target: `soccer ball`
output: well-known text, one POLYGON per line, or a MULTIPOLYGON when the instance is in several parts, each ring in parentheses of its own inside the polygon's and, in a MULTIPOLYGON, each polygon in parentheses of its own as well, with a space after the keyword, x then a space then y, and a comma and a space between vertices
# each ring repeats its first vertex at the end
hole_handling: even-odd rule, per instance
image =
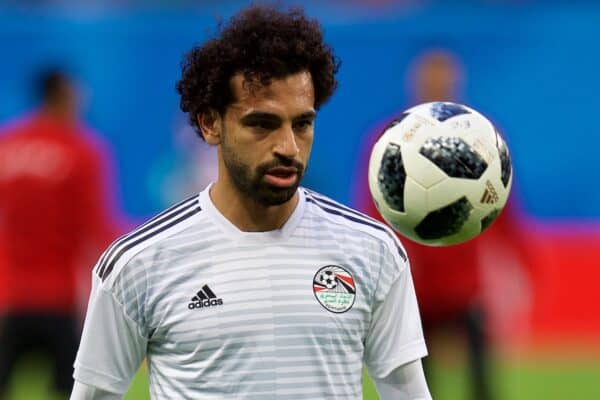
POLYGON ((463 105, 447 102, 435 102, 422 104, 409 109, 388 125, 373 148, 369 164, 369 186, 375 205, 385 220, 398 232, 419 243, 436 246, 450 245, 464 242, 476 236, 488 227, 499 214, 506 203, 512 183, 512 169, 508 149, 505 142, 490 121, 476 111, 463 105))
POLYGON ((331 270, 326 270, 322 272, 321 271, 319 278, 320 283, 324 285, 329 289, 334 289, 337 285, 336 277, 334 272, 331 270))

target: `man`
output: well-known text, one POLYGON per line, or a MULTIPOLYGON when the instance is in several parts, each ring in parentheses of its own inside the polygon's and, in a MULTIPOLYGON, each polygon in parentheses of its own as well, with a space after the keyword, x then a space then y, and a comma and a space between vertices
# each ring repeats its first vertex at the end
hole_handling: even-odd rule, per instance
POLYGON ((152 399, 362 399, 362 366, 366 363, 383 399, 430 399, 419 358, 427 355, 406 254, 389 228, 318 194, 299 187, 311 150, 316 110, 333 94, 338 62, 324 42, 318 22, 306 18, 300 11, 282 12, 272 8, 251 7, 236 15, 217 37, 187 53, 178 87, 182 108, 205 141, 218 149, 218 179, 201 193, 180 203, 111 245, 94 269, 93 286, 84 332, 75 365, 73 399, 119 399, 145 356, 148 363, 152 399))
POLYGON ((77 350, 79 323, 78 279, 81 275, 82 266, 94 259, 115 236, 116 229, 110 222, 110 214, 106 204, 104 151, 100 149, 98 139, 91 137, 89 130, 79 121, 77 96, 75 87, 68 76, 60 70, 49 70, 39 77, 39 92, 42 104, 39 110, 3 128, 0 138, 0 245, 4 254, 0 268, 0 398, 6 395, 9 378, 14 366, 22 355, 30 351, 40 352, 51 357, 56 391, 66 398, 72 387, 71 364, 77 350))

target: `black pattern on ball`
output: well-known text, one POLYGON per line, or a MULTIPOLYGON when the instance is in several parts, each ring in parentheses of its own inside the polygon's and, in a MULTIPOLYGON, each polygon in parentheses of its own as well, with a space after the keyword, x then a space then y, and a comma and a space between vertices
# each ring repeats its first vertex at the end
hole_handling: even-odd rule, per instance
POLYGON ((510 156, 506 144, 497 130, 496 131, 496 144, 498 151, 501 163, 501 179, 504 186, 506 188, 510 179, 512 171, 510 156))
POLYGON ((406 112, 402 112, 399 116, 395 118, 387 124, 380 134, 380 137, 391 128, 397 125, 409 115, 410 114, 406 112))
POLYGON ((404 190, 406 178, 406 174, 403 163, 400 146, 393 143, 389 143, 384 153, 378 175, 378 182, 379 188, 388 206, 394 210, 399 211, 404 211, 404 190))
POLYGON ((489 214, 481 220, 481 230, 482 232, 489 227, 492 223, 498 216, 501 210, 500 209, 496 209, 492 211, 489 214))
POLYGON ((434 163, 450 177, 457 178, 476 179, 480 178, 487 168, 487 164, 479 154, 471 148, 469 144, 457 137, 439 137, 437 138, 429 138, 420 149, 420 153, 434 163))
POLYGON ((423 240, 429 240, 440 239, 458 233, 468 219, 473 207, 466 197, 463 197, 444 207, 430 213, 415 227, 415 231, 423 240))
POLYGON ((467 114, 471 112, 464 107, 458 104, 453 103, 441 102, 437 102, 432 104, 430 110, 431 115, 439 121, 442 122, 448 119, 458 115, 467 114))

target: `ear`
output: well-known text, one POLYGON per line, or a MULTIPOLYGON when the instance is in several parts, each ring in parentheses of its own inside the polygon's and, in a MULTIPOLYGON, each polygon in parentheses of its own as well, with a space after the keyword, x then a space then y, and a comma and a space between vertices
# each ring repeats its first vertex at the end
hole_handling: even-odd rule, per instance
POLYGON ((223 121, 220 114, 216 110, 210 109, 202 113, 197 115, 197 121, 198 125, 207 144, 214 145, 220 144, 221 136, 223 125, 223 121))

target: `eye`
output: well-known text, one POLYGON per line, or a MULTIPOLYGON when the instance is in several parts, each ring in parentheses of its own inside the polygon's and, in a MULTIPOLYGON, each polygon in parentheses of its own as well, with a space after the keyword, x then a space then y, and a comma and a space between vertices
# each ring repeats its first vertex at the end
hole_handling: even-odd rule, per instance
POLYGON ((294 123, 293 127, 295 131, 304 131, 308 129, 313 126, 313 121, 311 120, 302 120, 295 123, 294 123))

